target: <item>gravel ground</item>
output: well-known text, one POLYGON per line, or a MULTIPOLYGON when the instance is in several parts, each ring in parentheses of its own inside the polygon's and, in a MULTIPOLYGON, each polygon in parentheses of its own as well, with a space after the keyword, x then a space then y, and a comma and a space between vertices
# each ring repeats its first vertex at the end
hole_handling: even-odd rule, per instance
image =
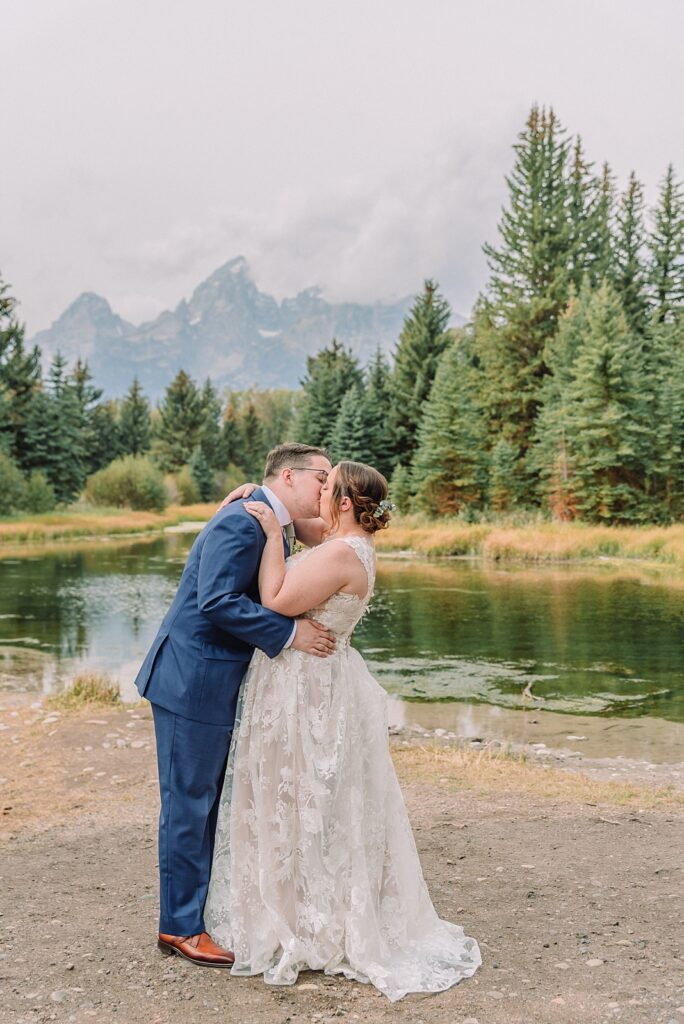
POLYGON ((505 790, 489 795, 444 786, 436 779, 409 774, 402 782, 428 885, 440 915, 460 922, 480 943, 485 964, 473 978, 438 996, 409 996, 394 1005, 368 986, 306 972, 292 989, 269 989, 261 979, 234 979, 227 972, 202 970, 176 958, 165 958, 156 950, 156 816, 158 807, 151 717, 146 706, 55 713, 13 699, 0 710, 0 770, 3 798, 0 840, 2 888, 0 974, 0 1020, 20 1024, 43 1022, 123 1021, 127 1024, 220 1021, 276 1024, 346 1020, 419 1024, 572 1024, 617 1021, 639 1024, 684 1024, 682 896, 683 809, 675 803, 652 809, 567 802, 505 790))

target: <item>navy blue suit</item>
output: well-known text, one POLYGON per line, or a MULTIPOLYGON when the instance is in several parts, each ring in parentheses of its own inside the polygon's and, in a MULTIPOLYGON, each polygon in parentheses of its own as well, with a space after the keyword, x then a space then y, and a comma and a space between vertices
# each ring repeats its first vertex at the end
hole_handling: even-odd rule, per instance
MULTIPOLYGON (((136 677, 137 690, 153 704, 161 798, 159 837, 160 901, 160 932, 175 935, 191 935, 204 931, 203 911, 209 879, 219 801, 240 686, 255 646, 272 658, 280 652, 292 634, 293 620, 264 608, 259 602, 258 571, 266 537, 257 521, 244 510, 243 501, 236 501, 219 511, 200 533, 190 551, 175 598, 136 677)), ((251 500, 267 501, 265 494, 257 489, 251 500)))

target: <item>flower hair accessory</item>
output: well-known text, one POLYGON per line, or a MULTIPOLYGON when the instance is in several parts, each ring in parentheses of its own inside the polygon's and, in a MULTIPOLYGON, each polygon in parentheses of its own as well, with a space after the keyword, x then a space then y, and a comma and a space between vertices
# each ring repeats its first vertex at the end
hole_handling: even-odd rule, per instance
POLYGON ((396 508, 395 504, 386 499, 382 499, 372 514, 374 518, 379 519, 387 512, 393 512, 396 508))

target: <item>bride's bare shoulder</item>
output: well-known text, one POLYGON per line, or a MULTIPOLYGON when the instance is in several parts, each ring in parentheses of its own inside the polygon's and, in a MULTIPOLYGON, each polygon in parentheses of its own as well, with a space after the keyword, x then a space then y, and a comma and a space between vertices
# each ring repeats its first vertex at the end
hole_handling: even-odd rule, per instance
POLYGON ((319 562, 346 559, 354 556, 353 550, 347 542, 342 538, 329 538, 301 553, 307 555, 307 562, 315 561, 319 562))

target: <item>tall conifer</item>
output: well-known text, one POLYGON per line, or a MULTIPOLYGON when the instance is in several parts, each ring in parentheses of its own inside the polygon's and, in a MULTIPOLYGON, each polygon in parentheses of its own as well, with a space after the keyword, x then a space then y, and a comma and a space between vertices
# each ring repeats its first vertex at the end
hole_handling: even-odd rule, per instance
POLYGON ((644 263, 645 236, 643 218, 644 202, 643 187, 637 179, 635 173, 631 172, 626 190, 620 199, 616 214, 615 260, 614 284, 617 292, 620 296, 630 326, 638 335, 643 336, 646 330, 648 315, 648 301, 646 291, 646 269, 644 263))
POLYGON ((424 407, 432 386, 439 361, 451 338, 447 330, 451 312, 449 304, 439 292, 437 284, 431 280, 426 280, 422 292, 416 299, 403 325, 395 353, 391 384, 391 436, 394 447, 394 460, 409 465, 418 444, 417 433, 424 407))
MULTIPOLYGON (((116 452, 112 453, 110 459, 101 449, 102 435, 97 436, 94 420, 99 401, 102 396, 102 390, 94 386, 92 376, 86 362, 78 358, 69 376, 69 383, 72 387, 78 410, 81 437, 84 453, 85 471, 88 476, 116 457, 116 452)), ((104 427, 107 413, 99 415, 99 426, 104 427)))
POLYGON ((597 287, 603 280, 612 278, 614 266, 613 239, 614 201, 615 189, 613 176, 608 163, 603 163, 601 177, 595 180, 592 201, 587 212, 587 235, 586 274, 592 287, 597 287))
POLYGON ((389 480, 392 474, 394 445, 391 423, 392 411, 392 383, 391 372, 388 361, 382 351, 378 348, 366 371, 364 401, 366 408, 366 419, 369 435, 368 442, 370 454, 370 463, 389 480))
POLYGON ((567 406, 563 420, 567 426, 566 445, 571 473, 571 484, 578 511, 585 518, 610 522, 635 521, 643 515, 645 500, 644 487, 645 473, 652 447, 652 426, 649 422, 649 410, 642 400, 639 386, 643 368, 641 349, 631 332, 619 298, 605 281, 598 291, 592 293, 583 314, 586 318, 586 331, 581 340, 572 368, 572 379, 567 386, 567 406))
POLYGON ((330 441, 330 450, 332 461, 349 460, 370 464, 375 462, 372 444, 372 425, 369 419, 365 393, 361 385, 354 383, 343 398, 330 441))
POLYGON ((569 253, 569 276, 576 292, 580 290, 591 259, 591 211, 595 200, 596 180, 592 173, 592 165, 586 162, 581 139, 578 135, 574 145, 567 183, 567 204, 570 234, 569 253))
POLYGON ((205 417, 200 394, 196 384, 185 371, 180 370, 166 390, 165 394, 158 408, 159 416, 155 426, 155 437, 153 445, 153 455, 164 471, 175 471, 189 463, 192 453, 199 442, 199 436, 205 417))
MULTIPOLYGON (((198 444, 202 452, 203 457, 209 467, 216 470, 223 468, 223 456, 221 440, 221 404, 216 389, 210 379, 206 379, 200 394, 200 402, 203 415, 198 437, 198 444)), ((199 485, 201 493, 207 493, 207 484, 199 485)), ((198 474, 203 474, 203 467, 200 460, 198 474)))
POLYGON ((343 398, 353 385, 362 383, 362 373, 355 356, 335 339, 330 346, 322 349, 315 355, 307 358, 307 372, 302 384, 303 393, 295 427, 295 436, 303 443, 326 447, 330 443, 343 398))
POLYGON ((681 183, 676 179, 673 167, 670 163, 660 190, 659 202, 654 212, 654 226, 649 240, 650 254, 649 279, 654 320, 659 323, 669 322, 681 315, 684 304, 684 197, 681 183))
POLYGON ((418 432, 418 448, 414 456, 413 479, 417 504, 433 514, 456 514, 465 507, 482 507, 485 499, 487 480, 487 426, 478 402, 481 372, 473 366, 466 340, 461 333, 452 343, 441 358, 418 432))
POLYGON ((121 445, 121 434, 119 426, 117 402, 111 400, 98 403, 92 412, 90 419, 90 448, 88 452, 88 470, 89 474, 107 466, 123 453, 121 445))
POLYGON ((28 352, 24 345, 25 330, 16 313, 17 302, 9 293, 8 286, 0 280, 0 448, 5 448, 24 470, 28 467, 30 460, 26 433, 31 404, 40 385, 41 373, 40 364, 41 354, 37 346, 28 352))
POLYGON ((133 381, 121 404, 119 417, 120 437, 121 450, 123 454, 140 455, 149 451, 151 443, 151 421, 150 406, 137 377, 133 381))
POLYGON ((578 225, 571 224, 566 173, 570 147, 555 114, 534 106, 516 145, 514 169, 507 179, 509 200, 499 225, 500 246, 485 245, 484 249, 491 272, 486 294, 478 302, 475 315, 475 354, 484 368, 482 396, 494 437, 503 433, 522 455, 527 449, 540 401, 540 386, 547 369, 544 360, 544 348, 556 332, 558 321, 568 301, 578 246, 578 225))

